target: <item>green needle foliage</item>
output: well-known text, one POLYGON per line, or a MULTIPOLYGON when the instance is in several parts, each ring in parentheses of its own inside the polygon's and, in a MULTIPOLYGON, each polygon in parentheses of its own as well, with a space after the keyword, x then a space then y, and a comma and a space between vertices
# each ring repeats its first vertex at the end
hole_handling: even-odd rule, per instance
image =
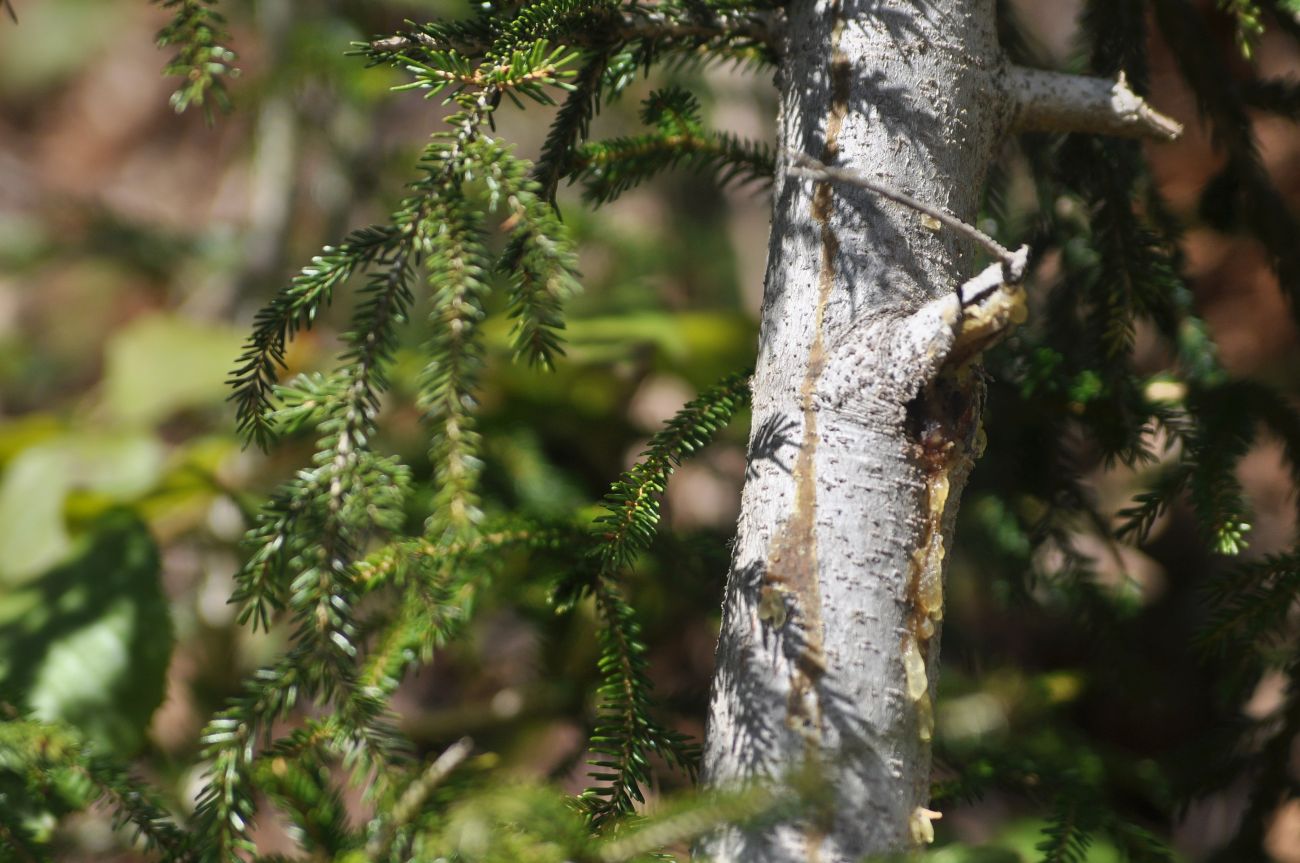
POLYGON ((222 110, 229 110, 230 104, 224 78, 237 74, 238 70, 232 65, 236 58, 235 53, 225 46, 229 39, 223 15, 215 9, 216 0, 152 0, 172 13, 172 20, 157 33, 158 47, 173 48, 177 52, 164 69, 165 74, 180 77, 182 82, 171 98, 171 105, 179 113, 192 106, 202 106, 210 119, 213 103, 222 110))
MULTIPOLYGON (((0 692, 0 848, 14 860, 52 860, 45 821, 101 804, 144 849, 167 861, 326 860, 341 862, 645 860, 725 823, 756 823, 825 801, 817 775, 714 795, 686 795, 647 817, 644 808, 660 776, 698 777, 698 744, 672 726, 655 696, 640 590, 660 529, 662 497, 674 469, 714 440, 747 404, 747 374, 735 372, 684 405, 591 512, 551 512, 544 521, 500 505, 491 488, 490 431, 478 404, 497 367, 490 344, 494 315, 504 315, 513 361, 541 375, 563 364, 567 300, 578 288, 577 254, 556 202, 563 184, 577 184, 599 205, 672 168, 710 173, 719 182, 767 182, 775 162, 770 148, 707 127, 699 99, 682 85, 659 82, 642 103, 643 132, 592 141, 593 119, 643 77, 711 62, 777 66, 781 6, 769 0, 538 0, 476 4, 466 17, 422 23, 353 47, 357 65, 387 66, 403 77, 397 91, 437 102, 440 120, 389 215, 326 246, 258 312, 229 379, 239 435, 261 450, 310 439, 311 457, 258 510, 232 594, 240 624, 283 637, 283 652, 249 678, 202 732, 203 783, 192 815, 179 819, 150 790, 63 724, 38 722, 20 693, 0 692), (392 703, 404 681, 465 634, 494 591, 545 592, 553 609, 595 629, 596 683, 586 715, 591 786, 577 795, 507 777, 467 741, 427 755, 403 735, 392 703), (335 303, 350 314, 334 367, 281 380, 292 341, 330 312, 335 303), (546 112, 551 120, 535 162, 520 157, 494 124, 502 105, 546 112), (389 409, 415 406, 427 439, 427 463, 406 464, 383 448, 389 409), (305 857, 258 857, 255 827, 274 814, 305 857), (401 348, 416 341, 422 366, 411 394, 394 385, 401 348), (366 788, 364 820, 350 817, 346 782, 366 788)), ((1300 724, 1300 668, 1292 609, 1300 595, 1300 549, 1245 560, 1253 515, 1239 477, 1242 460, 1261 437, 1280 442, 1293 483, 1300 485, 1300 413, 1281 390, 1227 373, 1182 276, 1179 226, 1156 191, 1139 144, 1081 135, 1026 137, 993 175, 987 213, 1005 246, 1032 245, 1037 259, 1031 321, 989 359, 988 454, 967 492, 954 570, 979 569, 976 602, 1080 634, 1094 653, 1095 688, 1157 690, 1168 667, 1205 669, 1193 682, 1211 726, 1150 769, 1064 714, 1050 675, 1026 668, 1028 717, 1004 739, 963 740, 939 727, 937 801, 946 805, 997 794, 1037 816, 1036 860, 1083 863, 1104 843, 1138 863, 1178 860, 1166 839, 1182 804, 1249 781, 1244 817, 1221 860, 1257 859, 1274 809, 1298 793, 1285 765, 1300 724), (1179 629, 1102 582, 1102 559, 1152 545, 1158 526, 1184 514, 1215 564, 1186 578, 1193 625, 1179 629), (1107 513, 1091 480, 1117 466, 1136 476, 1132 499, 1107 513), (1242 720, 1243 706, 1269 674, 1282 679, 1280 702, 1265 716, 1242 720), (1029 206, 1014 202, 1016 184, 1028 177, 1029 206)), ((1199 11, 1185 0, 1087 0, 1082 18, 1086 70, 1146 89, 1151 38, 1167 43, 1225 162, 1202 201, 1208 225, 1247 234, 1267 250, 1283 293, 1300 321, 1300 228, 1262 165, 1247 109, 1300 118, 1300 88, 1285 80, 1237 81, 1199 11)), ((214 0, 157 0, 173 17, 157 37, 174 54, 166 73, 182 78, 171 104, 227 107, 234 55, 214 0)), ((1267 27, 1300 40, 1296 0, 1220 0, 1247 59, 1267 27)), ((1030 46, 1000 2, 1001 43, 1015 61, 1033 65, 1030 46)), ((949 623, 955 657, 986 664, 959 618, 949 623)))
POLYGON ((188 835, 178 827, 150 789, 135 780, 103 754, 88 746, 74 730, 55 724, 39 722, 17 716, 7 709, 0 732, 0 849, 20 860, 50 860, 48 846, 32 834, 43 807, 58 812, 77 811, 98 803, 112 808, 116 828, 124 828, 144 848, 171 860, 189 860, 192 850, 188 835))
MULTIPOLYGON (((981 569, 1022 572, 1003 585, 1024 603, 1058 603, 1077 619, 1082 637, 1104 645, 1089 665, 1109 685, 1147 687, 1156 666, 1139 658, 1142 650, 1171 649, 1185 657, 1166 664, 1202 669, 1215 694, 1196 706, 1205 719, 1201 738, 1176 743, 1159 778, 1134 776, 1113 753, 1081 736, 1067 736, 1068 755, 1037 733, 1000 748, 955 749, 942 755, 962 780, 940 793, 981 795, 993 790, 1051 804, 1037 853, 1043 861, 1084 861, 1104 841, 1132 860, 1177 860, 1150 824, 1121 816, 1125 796, 1139 795, 1144 819, 1174 823, 1182 805, 1250 776, 1252 800, 1235 836, 1215 860, 1259 859, 1269 812, 1291 793, 1273 762, 1297 733, 1293 621, 1295 549, 1242 563, 1233 560, 1247 552, 1253 516, 1239 479, 1240 462, 1263 435, 1280 443, 1293 482, 1300 464, 1300 414, 1287 394, 1258 382, 1234 378, 1224 369, 1180 273, 1179 228, 1156 193, 1136 144, 1081 136, 1023 138, 1021 159, 1036 179, 1039 215, 1027 223, 1008 210, 997 178, 990 193, 989 208, 1011 244, 1025 240, 1041 251, 1060 250, 1060 272, 1042 301, 1042 313, 995 357, 987 433, 991 442, 985 466, 974 476, 960 530, 981 554, 981 569), (1193 518, 1206 553, 1221 562, 1179 586, 1180 600, 1204 609, 1181 629, 1163 624, 1160 610, 1135 608, 1121 593, 1101 586, 1097 554, 1079 551, 1080 537, 1088 537, 1124 571, 1120 542, 1144 546, 1159 520, 1193 518), (1104 512, 1080 475, 1113 462, 1125 465, 1141 479, 1132 499, 1112 515, 1104 512), (1269 670, 1286 675, 1285 697, 1266 718, 1242 724, 1240 709, 1269 670), (1136 339, 1142 330, 1157 340, 1166 363, 1155 374, 1137 364, 1136 339), (1112 675, 1095 670, 1109 661, 1125 671, 1112 675), (1002 458, 999 438, 1012 447, 1002 458), (1043 566, 1046 548, 1055 563, 1043 566)), ((1295 313, 1293 218, 1260 163, 1245 110, 1249 104, 1289 117, 1290 89, 1265 81, 1230 86, 1223 46, 1214 44, 1201 15, 1180 0, 1155 0, 1150 4, 1091 0, 1082 17, 1093 73, 1111 76, 1123 71, 1140 92, 1146 86, 1149 27, 1169 46, 1228 165, 1205 193, 1202 209, 1216 227, 1240 229, 1267 248, 1281 287, 1295 313)), ((1235 17, 1240 48, 1247 52, 1267 19, 1264 3, 1221 3, 1235 17)), ((1013 30, 1004 45, 1019 46, 1021 63, 1035 60, 1013 30)))
POLYGON ((645 803, 642 787, 647 781, 651 754, 695 776, 697 769, 698 748, 680 734, 668 730, 654 720, 644 645, 639 642, 635 613, 620 592, 615 578, 652 542, 659 523, 659 500, 673 467, 704 446, 748 398, 747 376, 735 375, 723 381, 686 405, 651 441, 640 462, 614 484, 593 527, 595 545, 587 577, 580 576, 561 588, 560 601, 569 606, 588 594, 593 597, 602 626, 600 667, 603 673, 599 712, 591 746, 597 755, 592 776, 599 784, 586 792, 582 799, 594 826, 598 828, 619 817, 633 813, 635 803, 645 803))
POLYGON ((679 89, 655 91, 646 101, 642 111, 642 122, 656 129, 653 133, 585 144, 578 148, 572 160, 589 200, 600 204, 612 201, 629 189, 665 170, 681 166, 717 174, 720 182, 765 180, 770 178, 774 170, 774 157, 766 146, 741 141, 726 133, 712 133, 704 131, 697 100, 689 92, 679 89))
MULTIPOLYGON (((632 16, 609 4, 562 2, 502 11, 486 9, 468 22, 423 27, 360 48, 373 62, 392 64, 410 77, 402 87, 455 106, 417 163, 418 176, 389 222, 355 231, 337 246, 326 247, 258 316, 231 380, 239 428, 248 441, 267 448, 284 435, 312 431, 318 440, 313 462, 270 498, 249 538, 249 558, 236 579, 241 622, 268 629, 284 613, 293 622, 292 647, 282 660, 253 676, 244 694, 210 723, 203 740, 210 767, 195 819, 200 859, 226 862, 255 849, 250 839, 259 790, 287 814, 304 849, 336 855, 361 844, 393 860, 430 843, 442 823, 414 817, 419 805, 388 807, 419 773, 385 716, 386 702, 409 667, 424 662, 468 621, 505 548, 571 554, 556 601, 565 608, 591 596, 600 622, 602 687, 592 738, 596 786, 581 798, 591 828, 603 830, 642 803, 652 755, 694 774, 695 747, 653 717, 645 651, 634 612, 617 579, 652 539, 664 484, 673 466, 703 445, 730 417, 745 395, 744 379, 735 376, 689 405, 651 444, 645 461, 618 483, 593 531, 484 520, 478 487, 482 461, 474 400, 484 364, 482 327, 497 287, 503 283, 516 360, 545 370, 561 354, 562 300, 576 288, 575 256, 551 199, 560 175, 577 176, 591 165, 571 153, 600 97, 617 91, 608 73, 631 56, 648 63, 658 50, 686 48, 660 31, 686 19, 632 16), (418 284, 431 309, 419 401, 428 426, 434 492, 423 537, 400 536, 411 485, 407 468, 371 448, 396 340, 414 304, 418 284), (336 292, 365 273, 337 371, 278 381, 289 341, 333 303, 336 292), (492 116, 502 98, 548 104, 567 93, 539 166, 530 165, 490 132, 492 116), (340 827, 338 799, 323 765, 339 758, 379 802, 365 841, 340 827), (276 741, 269 730, 307 701, 330 705, 328 722, 276 741), (595 48, 554 47, 554 40, 594 18, 605 20, 595 48), (375 615, 358 616, 362 597, 390 596, 375 615), (493 232, 504 234, 504 251, 492 252, 493 232)), ((680 140, 663 142, 660 169, 685 156, 724 173, 770 171, 770 157, 703 131, 693 100, 675 92, 649 120, 680 140)), ((692 44, 751 45, 752 37, 731 38, 716 28, 691 34, 692 44)), ((196 57, 208 36, 179 14, 169 39, 186 33, 196 57)), ((602 160, 626 177, 645 172, 615 154, 602 160)))

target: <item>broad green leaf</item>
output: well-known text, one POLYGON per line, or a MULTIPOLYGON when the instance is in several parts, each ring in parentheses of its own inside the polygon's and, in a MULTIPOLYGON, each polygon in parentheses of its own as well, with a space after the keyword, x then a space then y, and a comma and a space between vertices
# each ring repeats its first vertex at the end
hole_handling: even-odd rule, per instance
POLYGON ((30 448, 61 434, 65 427, 61 420, 49 413, 33 413, 6 421, 0 428, 0 470, 4 469, 12 459, 30 448))
POLYGON ((163 420, 179 410, 221 405, 227 394, 225 380, 233 359, 239 352, 242 341, 241 333, 229 327, 206 324, 171 315, 153 315, 141 318, 114 335, 106 350, 105 401, 111 416, 128 424, 149 425, 163 420))
POLYGON ((5 551, 0 567, 0 584, 21 582, 52 565, 64 556, 71 543, 63 518, 63 504, 71 478, 69 466, 56 447, 40 446, 25 451, 11 462, 0 480, 0 545, 5 551))
POLYGON ((0 584, 17 584, 31 578, 63 559, 72 544, 65 522, 65 501, 70 491, 81 490, 96 493, 116 502, 130 501, 154 487, 162 472, 164 456, 161 444, 152 437, 128 434, 61 434, 14 455, 0 479, 0 546, 5 552, 0 559, 0 584))
POLYGON ((130 17, 125 16, 112 5, 101 0, 43 0, 33 3, 14 4, 21 17, 19 26, 13 26, 6 11, 0 10, 0 88, 6 93, 39 92, 83 69, 88 57, 119 44, 130 17), (76 27, 67 26, 69 21, 78 22, 76 27))
POLYGON ((167 604, 159 582, 159 553, 147 529, 133 515, 116 509, 104 514, 74 543, 68 559, 25 587, 0 593, 0 691, 45 721, 66 721, 105 749, 123 756, 138 749, 151 715, 162 700, 173 635, 167 604))

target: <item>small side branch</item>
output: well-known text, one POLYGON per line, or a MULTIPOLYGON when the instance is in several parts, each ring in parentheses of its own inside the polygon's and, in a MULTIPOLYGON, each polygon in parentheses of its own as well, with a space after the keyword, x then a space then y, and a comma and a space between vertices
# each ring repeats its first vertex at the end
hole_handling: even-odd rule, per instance
POLYGON ((1008 87, 1014 110, 1012 129, 1017 132, 1078 132, 1169 141, 1177 139, 1183 131, 1182 124, 1152 108, 1144 98, 1132 91, 1122 71, 1116 81, 1093 77, 1013 66, 1008 69, 1008 87))
POLYGON ((962 286, 961 295, 963 305, 969 304, 1002 285, 1015 285, 1022 281, 1027 270, 1029 250, 1025 245, 1014 251, 1003 246, 992 237, 950 213, 876 181, 858 172, 847 169, 828 166, 804 153, 790 152, 788 174, 824 182, 837 182, 861 188, 914 210, 973 241, 999 260, 962 286))
MULTIPOLYGON (((934 315, 953 331, 951 342, 944 350, 943 361, 951 367, 961 366, 1001 339, 1015 326, 1027 320, 1025 293, 1021 284, 1027 274, 1030 249, 1024 244, 1014 251, 1007 249, 990 236, 952 214, 848 169, 830 167, 803 153, 790 152, 788 174, 824 182, 838 182, 862 188, 914 210, 980 245, 998 260, 959 286, 955 303, 951 295, 933 300, 908 320, 924 334, 934 332, 934 315)), ((936 357, 940 354, 932 348, 915 352, 923 356, 936 357)))
POLYGON ((398 830, 414 821, 433 790, 445 780, 473 751, 473 742, 466 736, 450 746, 418 777, 405 789, 380 830, 367 844, 366 850, 368 859, 383 859, 391 849, 398 830))

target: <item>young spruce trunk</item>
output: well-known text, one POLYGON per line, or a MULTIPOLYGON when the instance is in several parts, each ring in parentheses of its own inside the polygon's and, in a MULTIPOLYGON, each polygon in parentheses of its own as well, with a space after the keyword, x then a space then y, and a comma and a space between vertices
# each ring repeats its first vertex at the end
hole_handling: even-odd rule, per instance
POLYGON ((1019 290, 995 310, 987 300, 960 304, 960 286, 980 267, 972 243, 929 218, 851 185, 805 179, 788 172, 794 152, 849 169, 971 222, 976 215, 985 176, 1005 133, 1019 129, 1055 129, 1172 137, 1178 129, 1118 83, 1008 67, 996 43, 994 0, 808 0, 791 4, 782 37, 778 166, 758 362, 753 381, 753 427, 738 535, 727 585, 705 755, 706 780, 716 786, 787 775, 809 762, 819 764, 831 801, 825 816, 748 832, 728 830, 706 841, 701 851, 717 861, 847 861, 921 845, 933 837, 928 802, 934 702, 943 611, 942 578, 960 496, 979 448, 982 383, 970 364, 990 336, 1024 311, 1019 290))

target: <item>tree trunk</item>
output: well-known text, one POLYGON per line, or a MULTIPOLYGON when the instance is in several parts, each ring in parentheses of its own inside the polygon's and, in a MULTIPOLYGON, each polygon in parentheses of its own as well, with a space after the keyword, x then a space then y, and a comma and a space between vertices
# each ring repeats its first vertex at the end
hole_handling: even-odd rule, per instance
MULTIPOLYGON (((789 175, 791 153, 808 153, 972 222, 987 171, 1004 133, 1014 128, 1078 129, 1169 137, 1178 131, 1119 83, 1007 68, 996 43, 994 0, 810 0, 791 5, 782 44, 778 167, 758 362, 753 382, 753 429, 736 546, 727 585, 705 751, 705 781, 714 786, 786 777, 803 765, 816 765, 831 796, 825 815, 756 830, 727 829, 704 842, 702 851, 717 861, 844 861, 913 847, 932 839, 928 795, 944 566, 961 492, 978 451, 981 384, 969 366, 987 334, 988 301, 961 303, 959 287, 975 268, 970 244, 922 215, 860 189, 789 175)), ((1017 312, 1003 301, 994 330, 1017 312)))

